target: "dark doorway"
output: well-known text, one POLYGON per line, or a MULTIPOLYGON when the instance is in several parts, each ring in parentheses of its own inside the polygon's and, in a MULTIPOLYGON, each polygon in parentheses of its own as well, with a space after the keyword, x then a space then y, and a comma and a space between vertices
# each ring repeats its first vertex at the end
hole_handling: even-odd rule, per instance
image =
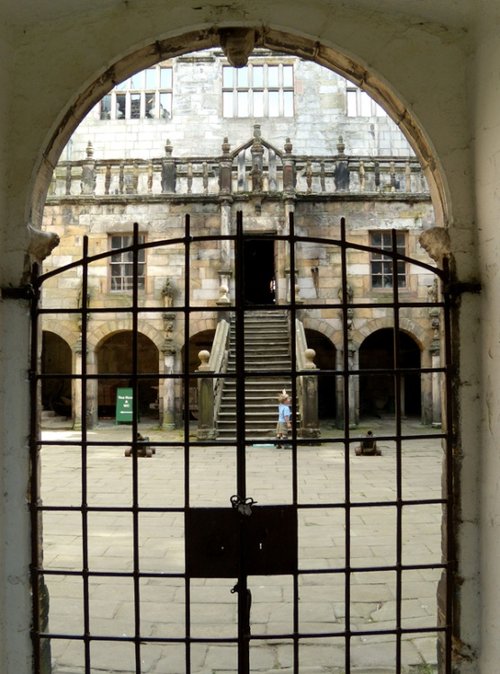
POLYGON ((42 373, 49 375, 60 375, 56 377, 47 378, 42 380, 41 392, 43 409, 52 411, 61 416, 70 417, 71 413, 72 382, 70 377, 72 370, 72 355, 71 348, 63 338, 52 332, 44 331, 42 338, 42 373))
POLYGON ((265 238, 245 238, 244 243, 244 282, 245 302, 248 304, 273 304, 275 300, 275 277, 274 254, 274 240, 265 238))
MULTIPOLYGON (((370 415, 381 416, 386 413, 394 413, 395 407, 394 378, 392 374, 372 372, 373 373, 360 376, 360 413, 370 415)), ((359 354, 360 369, 386 370, 394 367, 394 332, 392 328, 385 328, 375 332, 366 338, 361 346, 359 354)), ((406 416, 421 416, 421 384, 419 372, 404 372, 401 376, 401 413, 406 416)), ((420 369, 420 350, 416 342, 407 334, 400 331, 399 336, 399 368, 420 369)))

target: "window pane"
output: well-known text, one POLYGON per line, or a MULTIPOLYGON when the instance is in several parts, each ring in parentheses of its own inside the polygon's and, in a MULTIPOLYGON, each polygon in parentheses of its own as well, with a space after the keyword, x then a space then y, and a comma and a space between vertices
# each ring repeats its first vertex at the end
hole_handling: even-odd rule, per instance
POLYGON ((131 94, 131 119, 140 119, 141 94, 131 94))
POLYGON ((293 92, 289 91, 285 91, 283 94, 284 111, 283 109, 284 116, 291 117, 294 115, 294 97, 293 92))
POLYGON ((223 92, 223 117, 234 117, 233 102, 233 91, 229 92, 223 92))
POLYGON ((130 80, 128 79, 122 82, 117 84, 115 87, 116 89, 120 91, 124 91, 128 89, 130 80))
POLYGON ((146 73, 146 88, 151 89, 158 89, 158 85, 157 68, 150 68, 145 71, 146 73))
POLYGON ((101 100, 100 115, 100 119, 109 120, 111 116, 111 95, 107 95, 101 100))
POLYGON ((252 71, 252 86, 255 88, 263 88, 264 84, 264 70, 263 66, 253 66, 252 71))
POLYGON ((146 103, 145 114, 147 118, 152 118, 156 117, 156 96, 154 92, 146 92, 146 103))
POLYGON ((116 94, 116 118, 121 119, 125 118, 126 106, 126 94, 116 94))
POLYGON ((357 94, 356 90, 348 89, 347 92, 347 115, 353 117, 357 116, 357 94))
POLYGON ((234 70, 232 67, 228 66, 223 66, 223 87, 226 88, 233 88, 234 84, 234 70))
POLYGON ((243 67, 236 70, 237 76, 237 86, 240 87, 249 87, 248 66, 243 67))
POLYGON ((360 92, 360 116, 371 116, 371 111, 372 101, 370 97, 364 92, 360 92))
POLYGON ((145 80, 144 75, 144 71, 140 71, 142 72, 137 73, 130 78, 130 89, 135 90, 145 89, 144 88, 144 82, 145 80))
POLYGON ((381 247, 382 242, 381 237, 381 233, 377 232, 373 232, 372 234, 371 232, 371 246, 376 247, 381 247))
POLYGON ((269 117, 275 117, 279 116, 280 111, 279 110, 279 92, 275 91, 271 91, 268 96, 269 112, 269 117))
POLYGON ((284 65, 283 68, 283 86, 286 87, 293 87, 294 84, 293 79, 293 66, 289 65, 284 65))
POLYGON ((160 93, 160 118, 169 119, 172 115, 172 94, 168 93, 160 93))
POLYGON ((249 117, 248 100, 248 94, 247 90, 242 92, 238 92, 237 97, 238 101, 237 106, 237 117, 249 117))
POLYGON ((160 89, 172 89, 172 69, 169 67, 160 67, 160 89))
POLYGON ((279 66, 268 66, 268 87, 278 87, 279 85, 279 66))
POLYGON ((387 115, 387 113, 385 111, 381 106, 376 103, 374 103, 375 111, 376 116, 381 117, 386 117, 387 115))
POLYGON ((262 91, 257 91, 253 93, 253 117, 260 117, 264 116, 264 95, 262 91))

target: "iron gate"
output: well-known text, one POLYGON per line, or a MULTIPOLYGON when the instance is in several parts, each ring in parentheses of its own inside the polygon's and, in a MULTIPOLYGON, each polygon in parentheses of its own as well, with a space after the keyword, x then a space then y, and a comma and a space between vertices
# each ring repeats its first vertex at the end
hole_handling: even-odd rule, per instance
POLYGON ((392 250, 378 250, 348 242, 343 219, 336 240, 298 235, 291 216, 288 230, 273 236, 285 256, 289 281, 286 300, 272 306, 246 303, 242 252, 246 235, 240 213, 233 233, 227 236, 198 236, 190 231, 189 216, 182 237, 152 242, 142 240, 135 225, 133 243, 120 252, 128 254, 134 281, 127 301, 107 306, 88 296, 93 265, 118 251, 89 255, 86 237, 81 260, 35 278, 32 311, 32 560, 34 673, 121 671, 139 674, 158 673, 291 671, 360 672, 369 664, 394 673, 429 671, 451 674, 453 550, 452 519, 450 308, 447 271, 410 259, 399 252, 394 231, 392 250), (160 301, 145 302, 138 285, 140 251, 155 247, 183 253, 181 297, 168 308, 186 345, 179 370, 159 372, 160 385, 172 384, 184 412, 180 430, 143 437, 138 399, 142 374, 137 336, 141 324, 166 312, 160 301), (270 371, 255 372, 246 361, 245 332, 249 314, 261 310, 286 312, 289 318, 291 361, 289 375, 293 423, 288 450, 275 448, 274 429, 259 443, 248 438, 246 380, 270 375, 270 371), (337 316, 341 347, 336 364, 306 372, 311 378, 336 377, 340 430, 328 422, 317 440, 302 434, 297 414, 299 379, 296 348, 296 319, 307 314, 337 316), (373 439, 353 419, 360 378, 381 377, 379 363, 360 370, 353 355, 353 315, 370 308, 384 314, 392 325, 392 364, 383 370, 391 391, 392 406, 377 434, 378 457, 373 439), (90 357, 92 322, 101 315, 125 317, 132 334, 130 363, 120 375, 131 391, 132 411, 130 425, 94 424, 89 414, 98 381, 116 379, 117 374, 97 373, 90 357), (400 333, 412 311, 429 312, 435 331, 434 349, 440 353, 440 363, 418 368, 419 381, 434 383, 442 396, 443 427, 408 425, 402 414, 403 377, 416 371, 401 364, 400 333), (236 382, 236 427, 234 440, 196 439, 189 413, 190 381, 214 378, 236 382), (236 370, 232 372, 191 371, 187 349, 193 318, 208 313, 234 317, 236 370), (193 249, 207 241, 225 243, 234 259, 234 301, 208 308, 193 301, 193 249), (46 314, 80 322, 80 363, 71 374, 41 371, 39 337, 46 314), (62 434, 38 433, 41 384, 49 378, 70 379, 80 410, 81 427, 62 434), (339 290, 307 301, 295 294, 297 259, 304 245, 324 246, 339 265, 339 290), (350 287, 349 254, 378 254, 393 264, 390 294, 359 304, 350 287), (416 301, 399 287, 400 262, 424 268, 439 284, 438 296, 416 301), (76 270, 81 280, 81 302, 70 307, 38 302, 46 285, 76 270), (443 489, 439 464, 444 458, 443 489), (430 461, 438 474, 431 479, 430 461))

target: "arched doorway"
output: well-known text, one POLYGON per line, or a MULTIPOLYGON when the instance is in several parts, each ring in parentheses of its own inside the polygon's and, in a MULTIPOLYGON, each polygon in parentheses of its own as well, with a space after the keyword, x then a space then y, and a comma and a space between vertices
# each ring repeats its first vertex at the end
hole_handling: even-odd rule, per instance
POLYGON ((419 372, 421 355, 419 347, 413 338, 403 331, 399 331, 398 342, 398 357, 396 363, 394 345, 394 330, 390 328, 385 328, 376 331, 367 337, 362 344, 359 351, 359 360, 360 370, 370 370, 370 374, 360 374, 360 414, 380 416, 386 414, 395 414, 395 390, 394 375, 386 372, 396 367, 402 370, 400 383, 401 397, 401 412, 403 416, 421 417, 421 376, 419 372), (385 370, 384 374, 376 370, 385 370))
MULTIPOLYGON (((186 529, 181 531, 181 539, 177 538, 173 546, 170 541, 165 546, 170 550, 180 548, 186 543, 189 552, 185 555, 172 555, 165 564, 169 573, 179 580, 178 588, 186 606, 189 603, 191 613, 188 614, 188 620, 195 624, 194 613, 200 610, 199 605, 206 601, 202 583, 201 601, 193 601, 191 591, 196 587, 199 579, 213 578, 237 576, 242 581, 232 587, 232 592, 237 594, 237 620, 229 618, 219 625, 216 640, 220 638, 224 646, 226 640, 238 646, 231 649, 231 663, 229 669, 240 674, 247 674, 250 670, 250 591, 247 583, 249 575, 246 564, 248 560, 242 554, 241 535, 248 533, 244 525, 238 527, 237 564, 233 564, 236 557, 230 558, 228 566, 214 564, 211 570, 207 570, 207 564, 210 565, 212 552, 218 557, 224 557, 230 545, 225 537, 226 532, 234 533, 232 517, 235 511, 239 516, 254 514, 252 519, 242 521, 259 522, 258 508, 251 512, 255 502, 251 496, 247 496, 247 481, 252 482, 253 490, 264 503, 268 502, 273 511, 260 510, 270 518, 259 523, 265 527, 269 524, 272 528, 273 535, 266 540, 261 531, 253 541, 256 545, 253 559, 250 566, 256 576, 263 575, 262 569, 268 570, 268 567, 259 565, 263 550, 267 550, 267 543, 273 538, 273 553, 269 560, 273 573, 290 576, 279 588, 282 596, 289 595, 293 596, 293 611, 287 606, 288 618, 284 632, 290 648, 289 660, 293 659, 295 671, 299 671, 298 666, 299 660, 306 667, 311 663, 318 664, 314 654, 320 652, 315 643, 309 650, 307 646, 307 632, 300 632, 298 625, 301 619, 302 625, 310 622, 302 608, 306 602, 299 603, 299 586, 301 599, 307 595, 313 601, 315 592, 309 590, 309 581, 314 574, 317 585, 323 586, 320 590, 321 594, 329 593, 330 603, 328 607, 327 632, 319 634, 328 651, 328 662, 338 659, 349 672, 351 657, 354 653, 351 647, 353 633, 350 624, 342 621, 342 615, 353 616, 354 602, 343 604, 351 591, 356 592, 355 582, 351 584, 351 573, 355 565, 351 556, 351 543, 355 543, 355 533, 350 521, 351 507, 361 506, 356 498, 363 499, 366 493, 352 490, 342 495, 342 485, 347 485, 346 491, 350 489, 349 480, 350 453, 355 436, 347 434, 341 438, 328 438, 333 446, 320 454, 320 459, 326 455, 329 461, 340 467, 336 474, 332 473, 331 483, 334 488, 322 502, 309 495, 310 501, 304 504, 303 495, 298 494, 297 461, 291 462, 291 468, 286 470, 291 487, 284 498, 276 492, 275 482, 279 477, 280 471, 269 466, 267 454, 254 457, 254 474, 251 473, 246 462, 250 457, 250 448, 243 434, 239 435, 236 444, 228 449, 221 446, 192 442, 190 435, 185 433, 182 440, 175 443, 175 449, 183 451, 184 464, 183 469, 185 494, 180 506, 176 504, 176 509, 185 515, 186 529), (329 552, 325 555, 328 559, 313 557, 312 566, 308 566, 309 543, 314 547, 314 540, 308 541, 311 512, 315 513, 323 508, 327 514, 329 535, 333 531, 340 537, 342 553, 337 557, 333 546, 328 545, 329 552), (218 507, 212 509, 213 501, 222 498, 220 493, 227 489, 228 481, 222 485, 218 482, 220 475, 216 474, 213 481, 206 478, 210 471, 218 463, 213 460, 202 466, 200 458, 204 456, 217 460, 220 455, 224 456, 221 472, 224 478, 231 477, 229 484, 235 487, 231 500, 232 508, 227 511, 218 503, 218 507), (205 500, 199 508, 200 501, 192 496, 190 480, 196 480, 200 474, 209 487, 208 494, 201 489, 202 496, 205 500), (301 569, 297 564, 297 559, 290 552, 296 544, 296 535, 300 531, 301 540, 301 569), (271 480, 271 497, 266 491, 266 478, 271 480), (323 582, 341 577, 340 588, 335 583, 323 582), (300 513, 300 523, 295 519, 297 508, 300 513), (218 635, 226 635, 225 628, 231 631, 230 637, 218 635), (339 640, 335 643, 331 643, 331 635, 339 640), (194 470, 196 458, 198 462, 198 471, 194 470), (342 450, 340 454, 334 454, 340 446, 342 450), (235 625, 237 629, 237 635, 232 630, 235 625), (282 509, 281 498, 286 502, 282 509), (344 480, 336 480, 340 474, 344 480), (239 571, 240 559, 243 571, 239 571), (332 608, 337 605, 337 614, 332 608), (208 534, 206 539, 199 537, 208 534), (203 519, 208 512, 209 518, 203 519), (188 542, 183 539, 184 533, 188 542), (346 513, 345 518, 341 515, 346 513)), ((398 594, 400 600, 403 582, 401 566, 401 537, 398 529, 393 527, 394 554, 389 564, 383 570, 391 575, 390 583, 394 584, 394 576, 397 580, 398 594)), ((388 632, 393 649, 392 668, 401 672, 402 631, 400 618, 390 623, 388 632)), ((141 558, 141 564, 147 557, 147 550, 140 540, 137 523, 144 515, 137 500, 132 509, 136 527, 133 540, 135 559, 141 558)), ((137 561, 135 571, 137 580, 137 571, 140 567, 141 572, 147 567, 146 575, 152 566, 152 575, 161 578, 164 559, 156 565, 155 561, 150 559, 151 566, 139 567, 137 561)), ((196 649, 191 649, 190 636, 191 622, 181 637, 181 644, 186 647, 186 662, 196 649)), ((99 373, 121 374, 123 365, 112 364, 113 358, 102 368, 99 362, 99 373)), ((293 439, 292 456, 297 457, 304 448, 309 449, 310 442, 305 442, 303 447, 295 432, 293 439)), ((154 554, 164 541, 160 532, 155 529, 154 533, 151 537, 151 549, 154 554)), ((325 303, 331 312, 339 312, 339 307, 336 294, 325 297, 325 303)), ((155 515, 161 512, 168 521, 174 508, 163 503, 159 505, 155 504, 155 515)), ((189 386, 189 375, 193 374, 191 347, 190 341, 189 352, 189 367, 184 369, 183 375, 180 379, 189 386)), ((140 583, 136 583, 134 599, 139 613, 142 612, 140 583)), ((140 661, 139 654, 146 636, 134 641, 136 663, 140 661)), ((378 518, 384 512, 383 503, 370 504, 371 515, 374 510, 378 518)), ((366 625, 356 625, 358 641, 361 648, 366 625)), ((369 575, 379 569, 376 565, 358 569, 360 575, 365 574, 369 575)), ((219 602, 211 600, 213 607, 225 602, 216 589, 217 582, 208 589, 214 590, 219 602)), ((276 640, 283 632, 279 624, 273 624, 273 633, 276 640)), ((170 632, 161 642, 161 646, 166 648, 160 657, 167 658, 166 642, 170 640, 170 632)), ((165 530, 167 538, 175 528, 175 524, 170 520, 165 530)), ((301 463, 302 467, 310 465, 312 452, 309 453, 301 463)), ((343 295, 347 296, 346 275, 342 275, 343 295)), ((90 639, 88 639, 85 663, 90 662, 90 639)), ((345 389, 349 387, 349 372, 343 372, 345 389)), ((245 316, 245 307, 239 306, 234 308, 237 314, 245 316)), ((367 526, 363 532, 373 543, 373 534, 367 526)), ((401 438, 397 437, 393 439, 398 451, 401 452, 401 438)), ((193 350, 207 343, 204 339, 193 343, 193 350)), ((238 371, 244 382, 246 372, 243 364, 238 371)), ((401 504, 393 516, 402 519, 401 504)), ((363 589, 368 595, 370 582, 364 581, 363 589)), ((122 361, 127 362, 127 350, 123 346, 122 361)), ((135 624, 136 634, 141 633, 138 619, 135 624)), ((244 343, 245 334, 240 332, 239 344, 244 343)), ((288 307, 295 319, 296 306, 288 307)), ((321 527, 321 511, 317 522, 312 522, 321 527)), ((292 263, 291 277, 295 279, 295 270, 292 263)), ((212 638, 202 629, 202 635, 207 639, 212 638)), ((321 468, 314 471, 316 476, 321 475, 321 468)), ((139 309, 136 303, 133 308, 136 315, 139 309)), ((136 438, 131 438, 132 446, 136 446, 136 438)), ((212 630, 212 615, 209 615, 209 623, 212 630)), ((433 624, 434 633, 441 627, 433 624)), ((268 646, 260 634, 261 644, 268 646)), ((184 244, 189 245, 190 238, 186 237, 184 244)), ((435 566, 442 569, 441 562, 436 562, 435 566)), ((238 419, 244 428, 243 416, 238 419)), ((103 656, 91 654, 96 660, 103 656)), ((291 245, 295 245, 295 240, 290 236, 291 245)), ((189 307, 185 306, 186 315, 189 315, 189 307)), ((217 667, 221 667, 221 658, 217 662, 217 667)), ((370 654, 364 653, 365 662, 370 654)), ((218 649, 220 658, 223 649, 218 649)), ((117 341, 116 348, 122 348, 117 341)), ((251 588, 257 594, 258 588, 251 588)), ((134 376, 142 372, 138 369, 134 376)), ((367 605, 362 609, 370 610, 367 605)), ((227 613, 232 615, 233 608, 227 613)), ((368 620, 372 620, 370 611, 368 620)), ((87 310, 82 307, 82 314, 87 310)), ((259 446, 254 449, 264 449, 259 446)), ((170 446, 165 442, 164 447, 170 446)))
POLYGON ((71 417, 71 405, 72 399, 71 386, 71 380, 69 376, 72 372, 72 355, 71 348, 63 338, 52 332, 44 331, 42 337, 42 372, 50 377, 43 379, 41 391, 42 406, 44 410, 49 410, 60 416, 71 417))
MULTIPOLYGON (((112 375, 98 380, 98 419, 115 419, 118 388, 129 388, 131 384, 132 360, 132 341, 133 337, 131 331, 122 331, 113 334, 103 340, 96 350, 98 375, 112 375)), ((157 348, 151 340, 141 332, 137 334, 138 371, 139 375, 150 374, 150 377, 140 377, 138 381, 138 411, 141 418, 147 417, 158 418, 158 363, 159 353, 157 348)))

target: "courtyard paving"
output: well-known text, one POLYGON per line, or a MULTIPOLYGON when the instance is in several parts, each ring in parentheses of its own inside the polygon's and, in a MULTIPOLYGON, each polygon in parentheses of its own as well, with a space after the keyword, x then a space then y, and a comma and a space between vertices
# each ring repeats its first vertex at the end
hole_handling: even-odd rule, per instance
MULTIPOLYGON (((140 513, 138 527, 140 570, 152 575, 140 579, 138 589, 131 578, 119 573, 133 571, 133 517, 127 509, 133 504, 132 460, 123 455, 131 434, 128 427, 109 424, 90 430, 88 439, 104 443, 88 450, 88 507, 105 508, 88 513, 88 566, 96 574, 89 577, 89 633, 100 638, 90 641, 91 673, 136 673, 134 644, 112 638, 135 635, 137 590, 140 596, 141 674, 185 674, 186 670, 186 646, 174 640, 191 635, 190 668, 191 674, 237 674, 237 644, 216 642, 211 639, 237 636, 237 595, 231 592, 235 579, 193 578, 189 588, 189 626, 186 622, 186 590, 184 578, 174 576, 185 571, 183 514, 174 510, 183 507, 188 487, 190 504, 199 507, 229 507, 229 499, 236 491, 236 464, 234 446, 192 447, 189 454, 189 482, 184 481, 185 457, 181 447, 156 446, 154 457, 138 459, 138 503, 149 511, 140 513), (105 442, 123 442, 123 446, 111 446, 105 442), (154 509, 174 508, 170 513, 154 509)), ((396 674, 396 636, 376 632, 395 629, 397 618, 397 585, 395 572, 383 568, 396 563, 396 512, 397 468, 394 442, 379 440, 382 457, 355 457, 353 444, 349 453, 349 480, 345 479, 344 447, 333 440, 337 432, 327 423, 322 430, 332 441, 297 448, 297 498, 300 505, 298 527, 298 577, 296 589, 291 576, 255 576, 248 579, 252 594, 250 660, 252 674, 307 673, 344 674, 346 643, 344 629, 362 633, 350 637, 350 672, 358 674, 396 674), (353 571, 350 575, 350 610, 346 611, 345 573, 338 571, 346 565, 345 508, 326 506, 344 502, 346 495, 357 505, 351 509, 349 552, 353 571), (298 591, 298 611, 294 617, 293 592, 298 591), (338 570, 327 574, 314 571, 326 567, 338 570), (294 620, 300 636, 294 648, 294 620)), ((69 572, 45 576, 50 596, 49 632, 60 635, 83 635, 85 627, 82 577, 70 574, 83 568, 81 512, 44 512, 44 567, 69 572)), ((401 627, 415 630, 401 636, 401 673, 428 674, 436 671, 436 632, 436 589, 442 570, 430 568, 403 571, 401 590, 401 627)), ((56 444, 42 447, 42 498, 45 506, 81 506, 82 496, 80 434, 72 430, 44 428, 42 438, 56 444), (76 442, 71 446, 58 445, 63 441, 76 442)), ((262 444, 247 448, 247 491, 259 505, 292 504, 292 451, 262 444)), ((404 440, 401 469, 402 498, 408 501, 441 497, 442 447, 438 438, 404 440)), ((441 505, 405 505, 401 523, 403 564, 436 564, 441 558, 441 505)), ((52 674, 84 674, 84 648, 80 639, 60 638, 51 640, 52 674)), ((379 438, 395 431, 389 421, 374 419, 352 432, 362 436, 369 426, 379 438)), ((140 430, 155 442, 183 440, 180 431, 167 432, 145 426, 140 430)), ((431 429, 408 421, 402 431, 407 434, 429 433, 431 429)))

